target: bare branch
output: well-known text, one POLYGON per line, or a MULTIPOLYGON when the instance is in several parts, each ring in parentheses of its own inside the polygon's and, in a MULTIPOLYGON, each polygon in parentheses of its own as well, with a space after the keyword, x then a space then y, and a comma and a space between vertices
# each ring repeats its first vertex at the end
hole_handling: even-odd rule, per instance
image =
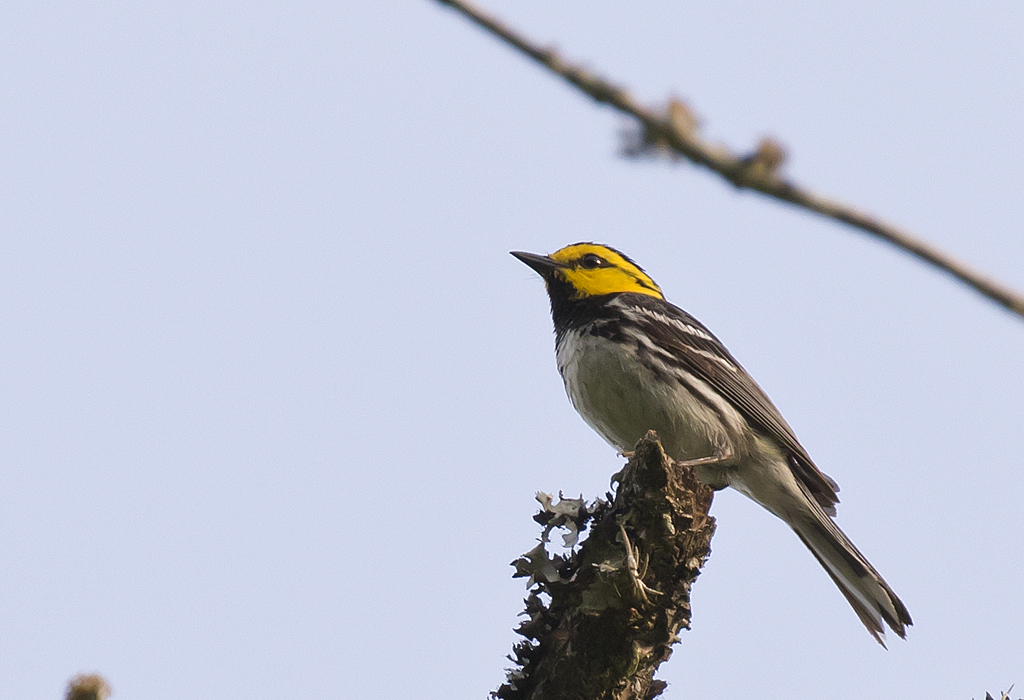
POLYGON ((97 674, 81 674, 70 680, 64 700, 106 700, 111 694, 110 686, 103 677, 97 674))
POLYGON ((624 89, 564 59, 555 50, 542 48, 466 0, 437 0, 460 12, 475 23, 560 76, 598 102, 607 104, 640 121, 642 150, 654 147, 665 148, 721 175, 738 188, 751 189, 860 229, 948 273, 1019 316, 1024 317, 1024 295, 996 281, 899 227, 830 198, 815 193, 783 177, 778 170, 784 158, 783 150, 772 141, 765 140, 754 153, 743 156, 733 154, 725 147, 707 142, 699 135, 697 122, 683 103, 672 99, 665 110, 651 109, 641 104, 624 89))
POLYGON ((619 476, 619 487, 613 503, 599 501, 588 508, 581 499, 564 499, 556 505, 545 493, 537 496, 543 508, 537 519, 544 527, 541 544, 515 562, 516 576, 530 577, 531 591, 526 602, 526 619, 516 631, 526 639, 513 649, 518 667, 508 671, 508 681, 492 695, 499 700, 649 700, 660 694, 666 683, 652 679, 659 665, 668 658, 679 632, 690 625, 690 589, 709 553, 715 523, 708 513, 714 493, 697 481, 691 468, 682 467, 666 456, 654 432, 648 432, 619 476), (589 525, 591 534, 569 557, 550 556, 544 547, 552 527, 568 529, 567 544, 574 544, 577 533, 589 525))

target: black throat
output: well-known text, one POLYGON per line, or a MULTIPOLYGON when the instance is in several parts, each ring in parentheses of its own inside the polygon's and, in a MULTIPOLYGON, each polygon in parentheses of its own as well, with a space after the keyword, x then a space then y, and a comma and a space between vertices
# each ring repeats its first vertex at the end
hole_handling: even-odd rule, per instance
POLYGON ((608 301, 619 294, 612 294, 578 298, 574 287, 566 281, 554 277, 546 280, 551 306, 551 312, 557 339, 561 339, 569 330, 575 330, 595 321, 615 319, 615 314, 608 306, 608 301))

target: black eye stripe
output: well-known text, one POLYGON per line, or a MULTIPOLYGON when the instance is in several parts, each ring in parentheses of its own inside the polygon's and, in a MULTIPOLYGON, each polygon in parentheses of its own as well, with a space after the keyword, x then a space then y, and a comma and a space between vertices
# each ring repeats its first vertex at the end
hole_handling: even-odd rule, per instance
POLYGON ((587 269, 595 269, 601 267, 610 267, 611 265, 601 257, 592 253, 590 253, 583 256, 578 262, 578 266, 587 269))

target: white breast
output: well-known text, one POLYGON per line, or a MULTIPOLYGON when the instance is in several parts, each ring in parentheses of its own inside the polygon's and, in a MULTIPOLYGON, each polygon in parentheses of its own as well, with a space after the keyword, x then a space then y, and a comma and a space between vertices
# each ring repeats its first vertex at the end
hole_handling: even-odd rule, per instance
POLYGON ((678 460, 710 456, 717 446, 732 445, 736 450, 735 438, 741 434, 744 421, 737 411, 704 382, 692 377, 683 382, 670 375, 658 375, 642 362, 635 341, 622 343, 591 335, 587 326, 579 331, 565 333, 557 347, 556 358, 570 401, 588 424, 620 451, 631 451, 648 429, 657 431, 668 454, 678 460))

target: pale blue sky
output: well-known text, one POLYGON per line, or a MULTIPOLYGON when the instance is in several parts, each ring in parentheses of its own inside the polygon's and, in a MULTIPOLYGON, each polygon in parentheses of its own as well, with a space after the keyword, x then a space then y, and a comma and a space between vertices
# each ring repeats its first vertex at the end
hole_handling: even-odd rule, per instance
MULTIPOLYGON (((555 368, 547 303, 540 280, 507 251, 549 252, 578 239, 611 243, 642 263, 671 298, 714 330, 773 398, 818 464, 842 485, 839 522, 908 605, 916 625, 886 653, 873 642, 817 563, 782 523, 731 491, 716 496, 714 552, 694 590, 694 625, 663 670, 668 698, 975 697, 1024 682, 1024 459, 1024 323, 941 274, 843 227, 730 187, 689 166, 618 158, 622 117, 592 104, 435 2, 421 0, 334 3, 100 2, 81 4, 9 0, 0 9, 0 681, 6 698, 57 698, 70 675, 98 669, 112 682, 116 700, 387 697, 482 698, 501 683, 525 589, 507 564, 534 545, 535 490, 599 496, 622 461, 571 410, 555 368)), ((1024 288, 1024 9, 1018 0, 972 5, 926 2, 628 3, 493 0, 490 10, 655 103, 673 94, 692 102, 709 136, 743 149, 770 133, 789 147, 794 178, 900 223, 1018 288, 1024 288)))

